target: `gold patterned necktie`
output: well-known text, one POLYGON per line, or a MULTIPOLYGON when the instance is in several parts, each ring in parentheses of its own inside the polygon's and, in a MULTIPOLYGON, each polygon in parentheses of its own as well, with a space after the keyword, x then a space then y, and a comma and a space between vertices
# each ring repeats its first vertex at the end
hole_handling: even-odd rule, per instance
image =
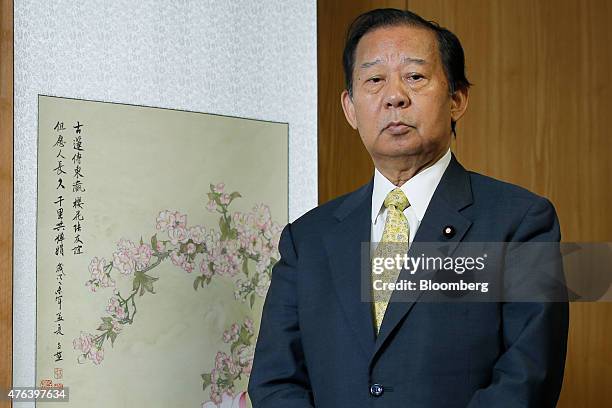
MULTIPOLYGON (((409 241, 409 224, 403 212, 410 204, 403 191, 399 188, 394 188, 386 197, 384 201, 384 205, 387 209, 387 216, 382 238, 377 247, 373 257, 392 258, 395 260, 396 255, 402 256, 407 253, 409 241)), ((379 332, 391 293, 390 291, 375 291, 374 296, 374 320, 377 333, 379 332)), ((391 268, 384 268, 382 274, 375 274, 373 268, 372 279, 380 279, 384 282, 395 282, 399 274, 399 269, 395 267, 391 268)))

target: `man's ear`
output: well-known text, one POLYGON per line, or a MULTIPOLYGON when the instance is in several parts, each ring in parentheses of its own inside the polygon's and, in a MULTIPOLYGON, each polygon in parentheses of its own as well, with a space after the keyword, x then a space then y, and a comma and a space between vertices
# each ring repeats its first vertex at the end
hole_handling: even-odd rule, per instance
POLYGON ((350 95, 346 89, 341 93, 341 104, 346 118, 351 127, 356 130, 357 129, 357 125, 354 105, 350 95))
POLYGON ((455 91, 455 92, 451 97, 451 117, 454 122, 457 122, 464 114, 466 110, 468 105, 469 93, 467 88, 455 91))

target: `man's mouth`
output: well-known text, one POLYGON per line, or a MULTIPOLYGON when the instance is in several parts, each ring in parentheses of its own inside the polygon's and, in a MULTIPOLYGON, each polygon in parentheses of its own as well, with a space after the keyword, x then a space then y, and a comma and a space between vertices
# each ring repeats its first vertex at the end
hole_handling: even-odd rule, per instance
POLYGON ((387 124, 383 129, 383 131, 385 131, 393 135, 400 135, 404 134, 408 132, 413 128, 409 125, 404 122, 400 121, 392 121, 387 124))

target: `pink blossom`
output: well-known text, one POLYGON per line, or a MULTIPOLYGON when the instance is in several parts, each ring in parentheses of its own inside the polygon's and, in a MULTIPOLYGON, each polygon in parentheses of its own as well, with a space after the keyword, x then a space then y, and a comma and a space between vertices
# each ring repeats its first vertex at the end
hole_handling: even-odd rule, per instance
POLYGON ((129 240, 121 239, 118 244, 118 250, 113 255, 113 266, 119 270, 123 275, 130 275, 134 273, 136 266, 136 262, 134 258, 134 254, 136 250, 136 246, 133 242, 129 240))
POLYGON ((192 254, 196 252, 196 245, 192 243, 188 243, 186 248, 186 252, 189 254, 192 254))
POLYGON ((198 225, 198 226, 191 227, 189 230, 189 235, 192 241, 196 244, 200 244, 204 242, 206 237, 206 233, 204 227, 198 225))
POLYGON ((252 319, 247 317, 244 322, 244 325, 249 333, 253 333, 253 321, 252 319))
POLYGON ((243 214, 240 212, 234 212, 231 217, 234 224, 235 225, 242 223, 243 218, 243 214))
POLYGON ((230 359, 231 360, 228 360, 226 365, 227 369, 227 370, 232 376, 236 376, 238 374, 242 371, 242 367, 237 364, 236 363, 236 362, 230 359))
POLYGON ((200 266, 200 270, 202 273, 206 278, 211 278, 214 273, 214 271, 210 268, 209 261, 207 256, 206 255, 202 261, 201 260, 200 266))
POLYGON ((264 246, 260 236, 256 234, 255 234, 248 236, 248 241, 244 247, 245 250, 251 255, 255 256, 262 252, 264 246))
POLYGON ((218 371, 222 371, 223 369, 227 364, 229 360, 229 356, 225 353, 218 351, 215 358, 215 367, 218 371))
POLYGON ((243 345, 238 348, 237 352, 238 356, 238 361, 242 369, 244 374, 249 374, 251 370, 254 354, 255 349, 254 345, 247 346, 243 345))
POLYGON ((95 293, 99 287, 99 285, 96 285, 94 281, 90 280, 86 282, 85 285, 91 292, 95 293))
POLYGON ((126 316, 125 307, 120 304, 120 300, 116 297, 111 297, 109 300, 106 310, 110 315, 114 315, 117 319, 121 320, 125 318, 126 316))
POLYGON ((255 286, 255 291, 259 297, 265 297, 266 294, 270 284, 270 278, 268 274, 264 272, 265 273, 262 273, 258 274, 258 280, 256 288, 255 286))
POLYGON ((235 341, 238 340, 239 336, 239 328, 237 324, 232 324, 232 325, 228 330, 224 331, 223 335, 223 339, 225 343, 230 343, 235 341))
POLYGON ((180 254, 177 250, 173 250, 170 254, 170 258, 172 262, 175 266, 177 266, 181 267, 184 262, 186 257, 185 254, 180 254))
POLYGON ((189 273, 191 273, 194 269, 195 268, 195 264, 191 261, 189 260, 185 260, 181 266, 182 269, 189 273))
POLYGON ((207 210, 211 212, 215 212, 216 208, 217 208, 217 204, 214 200, 210 200, 207 204, 206 206, 207 210))
POLYGON ((243 302, 246 301, 246 296, 249 295, 252 290, 253 290, 251 281, 249 280, 238 279, 235 283, 235 287, 234 294, 236 300, 242 300, 243 302))
POLYGON ((141 270, 149 266, 149 263, 153 252, 151 247, 147 244, 142 244, 134 249, 133 256, 135 263, 137 268, 141 270))
POLYGON ((218 403, 214 401, 209 401, 202 404, 202 408, 246 408, 247 405, 246 400, 246 393, 247 392, 243 391, 234 396, 230 393, 224 392, 218 403))
POLYGON ((107 266, 107 262, 104 258, 100 258, 94 257, 91 261, 89 266, 89 270, 91 277, 90 281, 86 282, 86 286, 94 293, 98 288, 115 287, 115 282, 104 270, 107 266))
MULTIPOLYGON (((218 381, 218 372, 216 368, 215 368, 211 370, 211 384, 216 385, 217 385, 218 381)), ((220 353, 219 351, 218 354, 220 353)))
POLYGON ((223 193, 220 197, 220 202, 222 205, 226 205, 230 203, 230 195, 226 193, 223 193))
MULTIPOLYGON (((220 404, 222 400, 221 395, 221 391, 218 386, 216 382, 212 382, 210 389, 210 394, 211 402, 215 405, 211 405, 211 407, 215 407, 219 406, 216 404, 220 404)), ((212 378, 212 374, 211 372, 211 376, 212 378)))
POLYGON ((263 231, 269 227, 271 223, 271 217, 270 210, 268 206, 263 204, 260 204, 253 207, 253 220, 254 226, 258 229, 263 231))
POLYGON ((265 272, 269 266, 270 264, 270 257, 269 253, 265 253, 269 251, 267 251, 263 250, 260 254, 260 259, 256 264, 256 272, 261 273, 265 272))
POLYGON ((240 245, 237 240, 230 240, 226 241, 216 241, 209 243, 207 242, 207 252, 204 258, 213 263, 213 268, 214 272, 222 275, 234 277, 241 269, 242 265, 242 259, 239 253, 240 245))
POLYGON ((173 245, 177 245, 180 241, 180 243, 185 243, 188 239, 188 232, 184 227, 178 226, 177 227, 168 229, 167 231, 170 241, 173 245))
POLYGON ((106 267, 106 260, 103 258, 99 259, 101 258, 94 257, 91 261, 89 266, 89 270, 92 278, 94 280, 99 280, 103 278, 105 274, 104 268, 106 267))
POLYGON ((253 360, 250 360, 248 364, 242 367, 242 373, 248 376, 251 373, 252 369, 253 360))
POLYGON ((156 220, 156 229, 160 230, 161 231, 165 231, 172 225, 173 221, 173 212, 166 210, 160 212, 156 220))
POLYGON ((217 270, 219 274, 232 277, 236 275, 240 270, 242 263, 240 258, 238 254, 234 253, 227 253, 216 259, 215 266, 215 270, 217 270))
POLYGON ((220 240, 220 233, 214 230, 209 230, 209 232, 206 236, 205 244, 206 248, 206 252, 203 253, 203 258, 200 264, 200 270, 205 277, 210 277, 215 273, 227 272, 227 268, 223 269, 225 264, 225 259, 226 255, 222 253, 223 245, 224 245, 220 240))
POLYGON ((114 333, 118 333, 121 331, 123 324, 118 321, 119 320, 113 319, 112 322, 112 331, 116 332, 114 333))
POLYGON ((271 228, 270 229, 270 244, 273 249, 274 249, 277 260, 279 257, 277 249, 279 244, 280 237, 282 232, 282 228, 281 226, 277 224, 273 224, 271 228))
POLYGON ((104 357, 104 349, 102 348, 99 349, 95 348, 97 349, 92 349, 89 353, 89 358, 91 359, 94 364, 99 365, 102 361, 104 357))
POLYGON ((170 254, 170 258, 173 264, 181 268, 190 274, 194 270, 195 264, 187 255, 183 253, 179 253, 177 250, 173 250, 170 254))
POLYGON ((218 193, 223 193, 225 184, 221 182, 217 184, 215 185, 217 186, 213 186, 213 192, 218 193))
POLYGON ((187 216, 176 211, 165 210, 160 212, 156 220, 156 228, 162 231, 166 231, 170 229, 179 227, 186 228, 187 216))
POLYGON ((157 240, 156 245, 157 252, 164 252, 165 250, 165 245, 162 241, 158 241, 157 240))
POLYGON ((76 350, 80 350, 83 354, 87 354, 92 349, 93 345, 93 340, 94 336, 92 334, 83 332, 81 331, 79 338, 73 339, 73 348, 76 350))
POLYGON ((226 343, 230 343, 234 341, 234 340, 230 332, 228 331, 224 331, 223 336, 223 341, 226 343))

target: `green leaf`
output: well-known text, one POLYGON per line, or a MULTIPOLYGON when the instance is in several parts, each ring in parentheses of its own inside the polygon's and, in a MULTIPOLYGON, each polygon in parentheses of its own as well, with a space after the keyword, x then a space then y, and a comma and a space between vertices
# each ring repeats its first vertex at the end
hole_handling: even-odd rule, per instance
POLYGON ((144 244, 142 236, 140 238, 140 245, 143 245, 144 244))
POLYGON ((228 229, 226 224, 223 218, 220 218, 219 221, 219 225, 221 233, 221 240, 226 240, 226 239, 228 235, 228 229))
POLYGON ((235 229, 230 229, 229 234, 229 238, 232 239, 236 239, 238 235, 238 231, 235 229))
POLYGON ((133 291, 137 291, 139 289, 140 285, 140 281, 139 274, 141 272, 137 272, 133 280, 133 291))
POLYGON ((155 253, 156 251, 157 253, 157 242, 158 242, 156 234, 151 237, 151 247, 155 253))
POLYGON ((236 198, 242 197, 240 193, 236 191, 230 194, 230 202, 234 200, 236 198))
POLYGON ((246 257, 243 258, 242 270, 244 274, 248 277, 248 261, 246 257))
POLYGON ((250 306, 252 309, 255 301, 255 293, 252 293, 250 297, 250 306))
POLYGON ((101 319, 103 323, 97 328, 97 330, 102 331, 107 331, 111 329, 112 325, 112 318, 110 317, 102 317, 101 319))
POLYGON ((152 284, 160 278, 148 276, 143 272, 136 272, 134 276, 133 290, 137 290, 140 289, 139 296, 143 296, 146 291, 155 294, 154 288, 152 284))
POLYGON ((145 281, 143 285, 147 291, 153 294, 155 293, 153 287, 152 282, 148 280, 146 281, 145 281))
POLYGON ((199 276, 194 280, 193 286, 194 290, 198 291, 197 290, 197 289, 200 284, 200 280, 201 282, 202 278, 203 277, 199 276))
POLYGON ((240 343, 248 346, 251 343, 250 340, 252 336, 244 326, 240 329, 239 338, 240 343))
POLYGON ((205 390, 212 382, 211 378, 211 374, 207 373, 201 375, 203 383, 203 390, 205 390))
POLYGON ((108 335, 111 340, 111 345, 114 346, 114 342, 117 336, 117 333, 115 332, 110 332, 109 335, 108 335))

